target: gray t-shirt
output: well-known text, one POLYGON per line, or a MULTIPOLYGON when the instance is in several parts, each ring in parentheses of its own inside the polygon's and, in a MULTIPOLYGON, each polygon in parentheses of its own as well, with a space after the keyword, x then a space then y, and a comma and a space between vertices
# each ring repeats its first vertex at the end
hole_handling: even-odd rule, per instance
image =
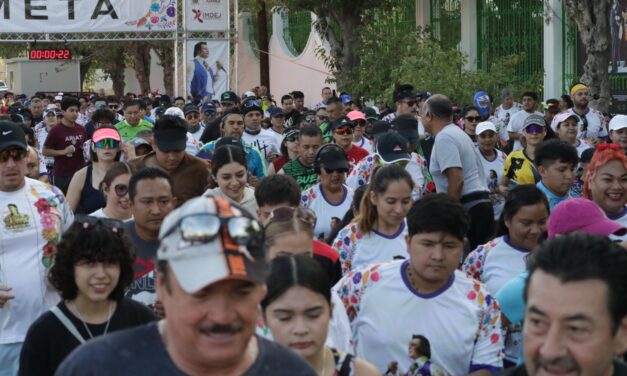
POLYGON ((483 191, 488 192, 482 166, 479 157, 477 149, 473 146, 473 142, 464 131, 454 124, 449 124, 440 131, 435 138, 430 161, 430 171, 436 187, 436 191, 444 193, 448 192, 448 180, 444 172, 450 168, 462 168, 464 184, 462 190, 462 196, 475 192, 483 191))
MULTIPOLYGON (((131 329, 121 331, 94 339, 76 349, 63 362, 57 370, 55 376, 105 376, 114 375, 118 376, 155 375, 167 375, 180 376, 185 375, 171 359, 158 332, 157 323, 151 323, 131 329)), ((316 373, 303 358, 273 342, 257 336, 259 347, 259 352, 255 361, 242 376, 261 376, 265 375, 282 376, 316 376, 316 373)))
MULTIPOLYGON (((543 114, 539 112, 530 113, 523 110, 517 112, 511 116, 509 123, 507 127, 507 131, 515 133, 522 134, 524 123, 527 118, 532 114, 543 116, 543 114)), ((522 145, 520 141, 516 140, 514 144, 513 150, 518 150, 522 149, 522 145)))

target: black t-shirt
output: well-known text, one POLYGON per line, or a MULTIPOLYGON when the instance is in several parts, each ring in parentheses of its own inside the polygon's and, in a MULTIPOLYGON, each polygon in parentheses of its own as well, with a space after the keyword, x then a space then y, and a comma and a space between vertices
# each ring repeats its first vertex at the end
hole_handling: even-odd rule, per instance
MULTIPOLYGON (((28 331, 22 348, 20 358, 19 375, 29 375, 38 376, 53 375, 59 365, 80 343, 52 312, 45 312, 31 326, 28 331)), ((107 333, 142 325, 155 320, 153 312, 142 304, 124 297, 118 304, 115 311, 111 317, 107 333)), ((58 307, 70 320, 85 340, 89 340, 90 336, 81 320, 75 316, 69 311, 64 302, 60 302, 58 307)), ((106 323, 94 325, 86 324, 93 336, 102 336, 106 327, 106 323)))
MULTIPOLYGON (((70 355, 61 365, 56 375, 63 376, 133 375, 185 375, 177 367, 170 357, 159 334, 156 322, 146 325, 103 337, 86 344, 70 355)), ((273 342, 257 337, 259 345, 259 352, 255 362, 242 376, 270 375, 275 376, 316 376, 316 372, 312 369, 306 361, 294 353, 273 342)))
POLYGON ((148 305, 152 305, 156 299, 155 272, 155 262, 157 251, 159 247, 159 240, 147 241, 140 238, 135 229, 135 221, 133 220, 124 223, 126 233, 128 234, 136 250, 136 259, 134 265, 134 279, 126 293, 126 297, 130 298, 148 305))
MULTIPOLYGON (((501 376, 527 376, 528 374, 524 365, 521 365, 514 368, 507 369, 500 373, 501 376)), ((613 376, 627 376, 627 365, 620 361, 614 360, 613 363, 614 367, 613 376)))

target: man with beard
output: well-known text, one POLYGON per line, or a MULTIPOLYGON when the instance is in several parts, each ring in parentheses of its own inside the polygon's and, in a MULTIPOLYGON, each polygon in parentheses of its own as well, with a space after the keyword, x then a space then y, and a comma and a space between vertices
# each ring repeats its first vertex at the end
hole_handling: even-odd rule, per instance
POLYGON ((523 329, 524 341, 524 364, 505 373, 511 376, 555 374, 598 375, 627 375, 627 365, 615 359, 615 355, 623 355, 627 349, 627 276, 624 272, 627 267, 627 255, 624 249, 602 236, 578 233, 563 235, 542 244, 530 259, 529 276, 526 283, 525 298, 526 303, 523 329))
POLYGON ((570 93, 574 106, 568 110, 570 112, 576 115, 580 118, 578 134, 578 138, 585 139, 594 144, 598 143, 600 139, 604 139, 608 137, 608 132, 604 125, 604 117, 602 113, 594 109, 590 108, 588 104, 589 91, 588 87, 582 84, 578 84, 573 86, 570 93))

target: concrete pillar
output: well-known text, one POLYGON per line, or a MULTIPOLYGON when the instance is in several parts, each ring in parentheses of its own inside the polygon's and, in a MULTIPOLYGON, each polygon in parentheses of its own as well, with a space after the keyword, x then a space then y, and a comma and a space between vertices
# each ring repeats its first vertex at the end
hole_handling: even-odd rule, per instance
POLYGON ((544 48, 543 46, 544 86, 544 99, 555 98, 559 98, 563 91, 562 85, 563 75, 563 31, 562 22, 564 22, 561 17, 562 13, 562 0, 549 0, 544 2, 545 10, 545 17, 543 30, 544 48))
POLYGON ((430 4, 430 0, 416 0, 416 26, 424 29, 424 28, 430 24, 431 12, 430 4))
POLYGON ((478 47, 477 38, 478 31, 477 26, 477 0, 462 0, 460 5, 461 9, 461 42, 460 51, 467 55, 468 62, 464 68, 468 70, 476 70, 477 68, 478 47))

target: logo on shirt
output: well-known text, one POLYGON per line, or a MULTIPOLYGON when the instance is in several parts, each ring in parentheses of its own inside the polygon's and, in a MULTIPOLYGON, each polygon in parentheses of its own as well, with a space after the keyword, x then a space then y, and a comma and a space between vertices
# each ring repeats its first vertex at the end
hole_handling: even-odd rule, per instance
POLYGON ((4 219, 5 228, 10 230, 16 232, 22 229, 29 227, 29 223, 30 223, 28 215, 19 213, 17 206, 13 204, 8 204, 9 213, 4 219))

